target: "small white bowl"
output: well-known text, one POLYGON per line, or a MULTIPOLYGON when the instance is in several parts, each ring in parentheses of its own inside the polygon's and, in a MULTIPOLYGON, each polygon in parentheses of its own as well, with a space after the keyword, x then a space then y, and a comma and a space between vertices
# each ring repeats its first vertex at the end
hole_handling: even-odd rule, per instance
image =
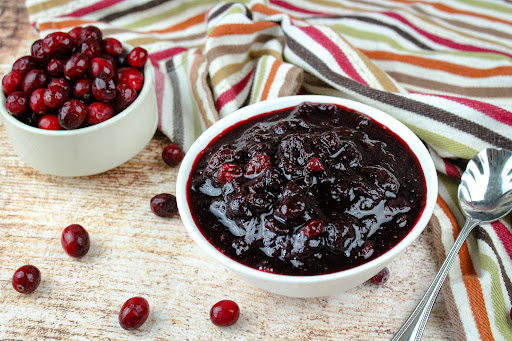
POLYGON ((83 176, 101 173, 117 167, 137 155, 149 142, 155 133, 158 122, 157 103, 154 83, 153 68, 149 60, 144 67, 144 85, 135 101, 126 109, 109 120, 93 126, 72 130, 51 131, 32 127, 19 121, 8 113, 5 106, 5 96, 0 90, 0 112, 9 138, 13 147, 19 158, 30 166, 44 173, 62 176, 83 176))
POLYGON ((189 233, 202 249, 223 265, 251 284, 268 291, 283 295, 297 297, 315 297, 331 295, 345 291, 366 281, 385 267, 392 259, 398 255, 419 236, 427 224, 433 212, 438 192, 438 187, 436 171, 432 160, 426 148, 416 135, 400 122, 379 110, 360 103, 345 99, 326 96, 312 96, 308 95, 287 97, 262 102, 242 108, 214 124, 200 136, 188 151, 179 169, 176 188, 178 208, 182 219, 189 233), (426 205, 418 220, 406 237, 390 250, 382 255, 368 262, 353 268, 329 274, 309 276, 293 276, 276 274, 260 271, 242 264, 228 257, 215 248, 203 235, 196 225, 192 217, 187 199, 187 185, 193 164, 199 153, 205 149, 212 140, 232 125, 257 115, 295 106, 305 101, 319 103, 328 103, 337 104, 355 110, 368 116, 385 126, 402 138, 419 160, 426 182, 426 205))

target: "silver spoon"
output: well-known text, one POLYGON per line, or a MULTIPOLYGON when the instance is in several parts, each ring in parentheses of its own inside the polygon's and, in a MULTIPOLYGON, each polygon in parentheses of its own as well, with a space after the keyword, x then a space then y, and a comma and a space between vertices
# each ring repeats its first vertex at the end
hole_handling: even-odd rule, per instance
POLYGON ((427 291, 408 319, 393 338, 392 341, 402 341, 409 340, 420 341, 429 316, 441 287, 447 275, 454 260, 467 237, 474 227, 482 223, 493 222, 507 215, 512 209, 512 151, 504 149, 493 149, 489 148, 481 151, 469 162, 465 171, 462 175, 460 184, 458 188, 458 197, 460 205, 466 217, 465 224, 447 255, 445 260, 427 291))

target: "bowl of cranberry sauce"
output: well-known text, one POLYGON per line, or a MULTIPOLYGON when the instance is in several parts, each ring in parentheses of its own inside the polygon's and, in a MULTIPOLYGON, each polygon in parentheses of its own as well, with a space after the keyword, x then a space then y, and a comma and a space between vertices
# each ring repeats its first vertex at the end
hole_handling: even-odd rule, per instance
POLYGON ((49 34, 45 39, 34 42, 31 54, 18 59, 6 76, 2 78, 4 91, 0 91, 0 114, 13 149, 21 160, 33 168, 44 173, 61 176, 86 176, 105 172, 126 162, 135 156, 149 143, 157 128, 158 120, 157 103, 151 62, 147 60, 147 52, 143 54, 145 65, 129 64, 130 51, 140 51, 113 38, 102 38, 100 30, 92 26, 81 28, 85 42, 65 44, 69 39, 70 34, 59 32, 49 34), (49 46, 55 46, 54 51, 47 55, 34 49, 47 40, 49 46), (14 84, 17 76, 23 80, 21 84, 14 84), (60 51, 67 46, 66 52, 60 51))
POLYGON ((249 282, 266 290, 283 295, 305 297, 330 295, 349 289, 369 279, 419 236, 430 218, 437 196, 437 179, 433 163, 423 143, 404 125, 381 111, 354 101, 324 96, 293 96, 263 102, 243 108, 221 120, 207 130, 189 150, 179 171, 177 186, 178 205, 182 219, 194 240, 213 257, 249 282))

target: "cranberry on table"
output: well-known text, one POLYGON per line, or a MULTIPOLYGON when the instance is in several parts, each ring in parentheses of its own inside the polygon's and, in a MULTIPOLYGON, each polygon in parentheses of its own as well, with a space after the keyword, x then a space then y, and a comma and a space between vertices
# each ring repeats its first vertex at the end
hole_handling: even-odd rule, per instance
POLYGON ((50 78, 46 71, 34 69, 28 72, 25 76, 23 80, 22 87, 24 92, 30 95, 34 91, 39 88, 44 88, 50 83, 50 78))
POLYGON ((64 75, 67 79, 74 80, 83 77, 87 71, 89 67, 89 58, 85 55, 81 53, 75 53, 68 59, 64 65, 63 71, 64 75))
POLYGON ((38 268, 32 265, 25 265, 16 270, 13 276, 12 283, 15 290, 21 293, 29 294, 35 291, 39 285, 41 281, 41 274, 38 268))
POLYGON ((105 52, 109 55, 113 57, 116 57, 123 53, 123 47, 121 42, 114 38, 104 38, 102 44, 103 48, 105 52))
POLYGON ((72 51, 74 45, 74 41, 72 37, 68 33, 62 32, 54 32, 49 34, 43 39, 42 44, 42 49, 45 55, 52 57, 65 57, 69 55, 72 51))
POLYGON ((20 91, 16 91, 9 95, 6 100, 6 108, 9 113, 14 116, 18 116, 28 112, 29 108, 29 101, 28 97, 25 92, 20 91))
POLYGON ((182 150, 178 145, 171 143, 164 148, 162 152, 162 158, 166 164, 172 167, 176 166, 183 160, 184 154, 182 150))
POLYGON ((50 75, 54 77, 58 77, 63 75, 63 70, 64 64, 63 60, 55 58, 52 58, 48 63, 47 67, 47 71, 50 75))
POLYGON ((386 267, 370 279, 370 281, 375 284, 380 285, 384 284, 389 279, 390 273, 388 268, 386 267))
POLYGON ((61 243, 64 249, 69 256, 77 258, 83 257, 89 251, 90 245, 90 240, 88 232, 79 224, 72 224, 65 228, 62 233, 61 238, 61 243))
POLYGON ((49 59, 49 56, 45 54, 43 50, 42 45, 43 40, 39 39, 34 42, 31 47, 31 56, 37 63, 42 64, 46 63, 49 59))
POLYGON ((210 318, 213 324, 217 326, 230 326, 234 324, 238 321, 240 313, 240 309, 236 302, 229 300, 223 300, 218 302, 211 308, 210 313, 210 318))
POLYGON ((62 87, 58 86, 48 87, 44 92, 44 102, 47 107, 52 109, 56 109, 61 107, 68 99, 68 94, 62 87))
POLYGON ((4 94, 8 96, 9 95, 14 92, 17 91, 21 90, 22 80, 23 80, 22 75, 16 72, 11 72, 7 74, 2 78, 2 86, 4 94))
POLYGON ((153 213, 157 216, 167 218, 175 216, 178 212, 176 198, 174 195, 167 193, 162 193, 153 197, 150 201, 150 206, 153 213))
POLYGON ((116 96, 113 103, 115 108, 118 113, 124 110, 134 102, 137 97, 137 93, 134 89, 129 86, 125 84, 120 84, 116 86, 116 96))
POLYGON ((112 79, 115 75, 115 67, 110 62, 103 58, 98 57, 91 59, 90 68, 90 75, 93 79, 101 74, 107 75, 106 76, 110 79, 112 79))
POLYGON ((89 115, 87 120, 89 124, 94 125, 105 121, 109 119, 114 116, 114 109, 110 104, 106 103, 98 102, 94 102, 88 106, 89 115))
POLYGON ((58 118, 56 115, 48 114, 41 117, 38 122, 38 128, 48 130, 60 130, 61 128, 59 123, 58 118))
POLYGON ((83 78, 76 81, 73 86, 73 95, 78 99, 80 99, 84 101, 88 101, 92 99, 92 80, 88 78, 83 78))
POLYGON ((58 116, 59 122, 61 126, 65 129, 74 129, 79 128, 88 116, 88 109, 86 105, 81 100, 73 99, 68 101, 60 108, 58 116))
POLYGON ((26 73, 38 67, 34 59, 30 56, 23 56, 14 62, 12 69, 13 72, 19 73, 22 77, 26 75, 26 73))
POLYGON ((146 321, 149 315, 150 310, 148 301, 142 297, 134 297, 127 300, 123 305, 119 314, 119 322, 122 328, 126 330, 133 330, 138 328, 142 326, 146 321))
POLYGON ((141 89, 144 83, 144 77, 142 73, 137 69, 133 67, 126 67, 118 69, 117 74, 119 80, 119 84, 125 84, 131 87, 137 91, 141 89))
POLYGON ((97 100, 101 102, 109 102, 113 100, 116 95, 116 87, 114 81, 104 74, 99 74, 94 80, 92 84, 92 93, 94 97, 97 100))
POLYGON ((130 66, 137 68, 143 68, 147 61, 148 57, 148 53, 146 49, 139 47, 135 47, 128 55, 128 62, 130 66))
POLYGON ((35 113, 39 115, 42 115, 48 112, 49 108, 46 104, 44 98, 46 89, 42 88, 39 88, 32 92, 31 97, 30 95, 29 103, 31 110, 35 113))

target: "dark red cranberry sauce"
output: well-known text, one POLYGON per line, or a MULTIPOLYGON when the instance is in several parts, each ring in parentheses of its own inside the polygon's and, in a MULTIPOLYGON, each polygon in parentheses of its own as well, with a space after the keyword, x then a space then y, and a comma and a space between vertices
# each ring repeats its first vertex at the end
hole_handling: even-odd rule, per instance
POLYGON ((426 183, 417 158, 399 137, 377 122, 358 112, 332 104, 316 104, 307 102, 295 107, 260 115, 237 124, 216 137, 195 160, 187 187, 187 197, 194 220, 205 237, 220 251, 238 262, 259 270, 288 275, 311 275, 331 273, 351 268, 376 258, 389 250, 407 235, 424 209, 426 197, 426 183))

